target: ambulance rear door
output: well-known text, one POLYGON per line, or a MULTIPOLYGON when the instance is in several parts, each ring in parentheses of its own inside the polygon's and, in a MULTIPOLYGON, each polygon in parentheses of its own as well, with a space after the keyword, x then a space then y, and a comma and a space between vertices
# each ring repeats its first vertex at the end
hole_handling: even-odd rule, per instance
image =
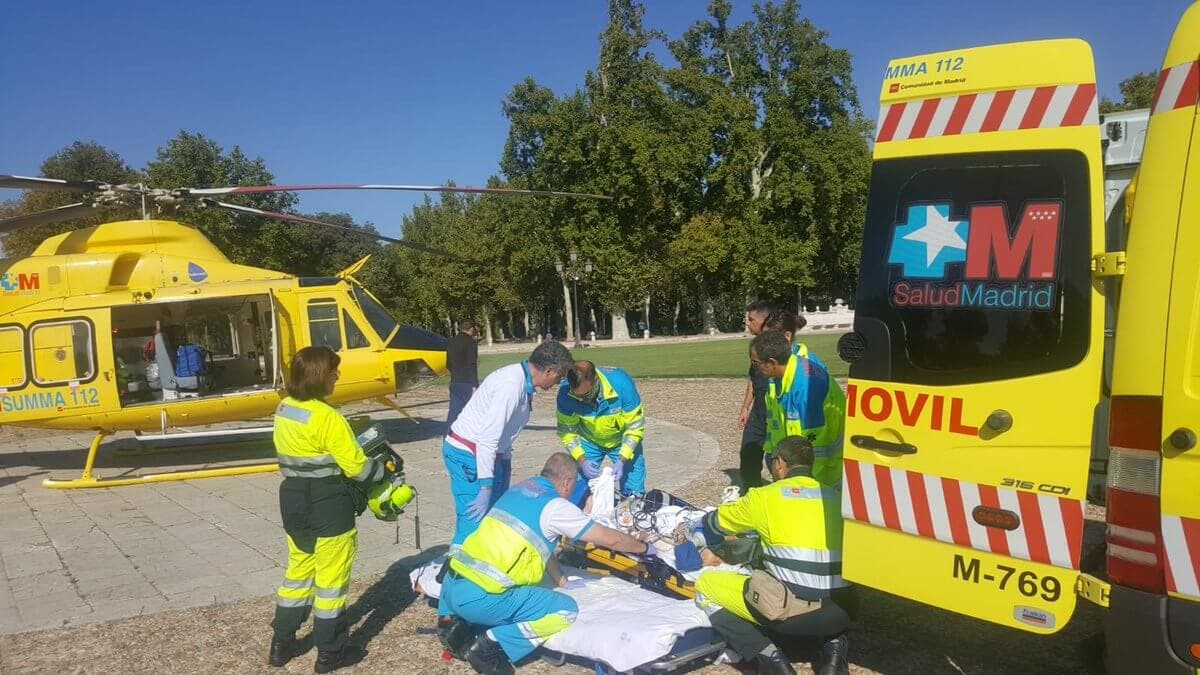
POLYGON ((1069 621, 1076 604, 1073 586, 1079 570, 1093 417, 1102 396, 1104 285, 1093 282, 1092 258, 1104 250, 1103 174, 1094 69, 1090 46, 1079 40, 1055 40, 992 46, 899 59, 889 64, 883 85, 853 333, 843 339, 839 350, 850 363, 842 514, 846 519, 843 573, 847 580, 993 622, 1043 634, 1058 631, 1069 621))
POLYGON ((1136 197, 1131 228, 1169 226, 1176 234, 1169 298, 1162 397, 1161 525, 1165 560, 1168 629, 1176 653, 1183 655, 1192 667, 1200 666, 1200 463, 1197 436, 1200 432, 1200 226, 1200 117, 1196 114, 1200 89, 1200 5, 1190 7, 1176 31, 1165 60, 1151 120, 1154 151, 1166 155, 1156 165, 1164 182, 1176 188, 1162 200, 1140 199, 1148 195, 1139 193, 1136 197), (1186 168, 1182 175, 1177 170, 1185 156, 1186 168))

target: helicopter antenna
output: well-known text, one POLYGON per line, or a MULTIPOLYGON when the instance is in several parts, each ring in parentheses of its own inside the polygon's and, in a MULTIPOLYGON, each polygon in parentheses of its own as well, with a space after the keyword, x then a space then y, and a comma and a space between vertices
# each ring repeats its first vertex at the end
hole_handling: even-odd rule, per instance
POLYGON ((146 199, 146 193, 142 192, 140 196, 142 215, 143 220, 148 220, 148 213, 146 199))

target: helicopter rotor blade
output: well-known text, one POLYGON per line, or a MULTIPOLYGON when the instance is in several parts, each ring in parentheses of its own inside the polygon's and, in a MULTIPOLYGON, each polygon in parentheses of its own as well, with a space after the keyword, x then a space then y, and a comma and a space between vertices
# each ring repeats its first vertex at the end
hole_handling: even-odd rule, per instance
POLYGON ((58 179, 9 175, 0 175, 0 188, 26 189, 40 191, 70 191, 85 192, 103 190, 108 185, 97 181, 71 181, 58 179))
POLYGON ((323 226, 352 233, 360 236, 377 239, 434 255, 462 262, 471 262, 461 257, 439 249, 415 242, 389 237, 377 233, 295 215, 276 212, 222 202, 211 199, 202 199, 201 203, 208 207, 220 208, 236 212, 257 215, 280 220, 323 226))
POLYGON ((97 210, 105 208, 107 205, 94 201, 90 201, 66 205, 47 210, 0 220, 0 234, 4 234, 25 228, 55 223, 76 218, 93 216, 97 210))
POLYGON ((321 185, 253 186, 220 187, 216 188, 183 188, 179 191, 187 196, 205 196, 325 190, 379 190, 453 193, 494 194, 504 196, 528 196, 584 198, 611 200, 609 196, 597 194, 508 188, 402 184, 327 184, 321 185))

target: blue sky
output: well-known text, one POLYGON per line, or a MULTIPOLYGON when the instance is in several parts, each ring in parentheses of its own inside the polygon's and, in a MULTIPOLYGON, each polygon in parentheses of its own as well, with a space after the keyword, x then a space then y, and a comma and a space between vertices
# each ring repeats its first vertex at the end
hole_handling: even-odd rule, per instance
MULTIPOLYGON (((5 8, 0 35, 0 173, 35 174, 43 159, 74 140, 93 140, 119 152, 130 165, 140 168, 179 128, 202 132, 227 147, 239 145, 250 154, 263 156, 280 183, 395 182, 481 184, 495 172, 507 129, 499 104, 513 84, 528 75, 561 93, 574 89, 594 62, 608 4, 601 0, 546 2, 447 2, 359 1, 347 3, 272 0, 192 2, 127 0, 116 4, 68 0, 54 3, 21 3, 5 8)), ((868 116, 876 116, 878 90, 886 62, 893 57, 982 44, 1055 37, 1082 37, 1094 46, 1101 94, 1118 98, 1117 81, 1133 73, 1158 68, 1175 23, 1188 3, 1183 0, 1007 0, 1000 2, 934 0, 882 1, 825 0, 803 3, 802 12, 829 33, 829 43, 852 51, 860 99, 868 116)), ((421 197, 402 194, 332 193, 302 196, 303 210, 345 211, 395 236, 402 216, 421 197)), ((649 0, 646 23, 675 37, 705 12, 706 0, 649 0)), ((749 17, 752 3, 734 0, 736 21, 749 17)), ((0 190, 0 199, 17 197, 17 191, 0 190)))

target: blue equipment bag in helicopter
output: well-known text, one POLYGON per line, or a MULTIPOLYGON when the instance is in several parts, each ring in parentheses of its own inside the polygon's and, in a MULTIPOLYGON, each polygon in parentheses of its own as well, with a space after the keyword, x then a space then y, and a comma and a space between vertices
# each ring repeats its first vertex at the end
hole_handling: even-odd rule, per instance
POLYGON ((198 344, 184 344, 177 348, 175 371, 178 377, 197 377, 208 373, 208 364, 206 358, 206 350, 198 344))

